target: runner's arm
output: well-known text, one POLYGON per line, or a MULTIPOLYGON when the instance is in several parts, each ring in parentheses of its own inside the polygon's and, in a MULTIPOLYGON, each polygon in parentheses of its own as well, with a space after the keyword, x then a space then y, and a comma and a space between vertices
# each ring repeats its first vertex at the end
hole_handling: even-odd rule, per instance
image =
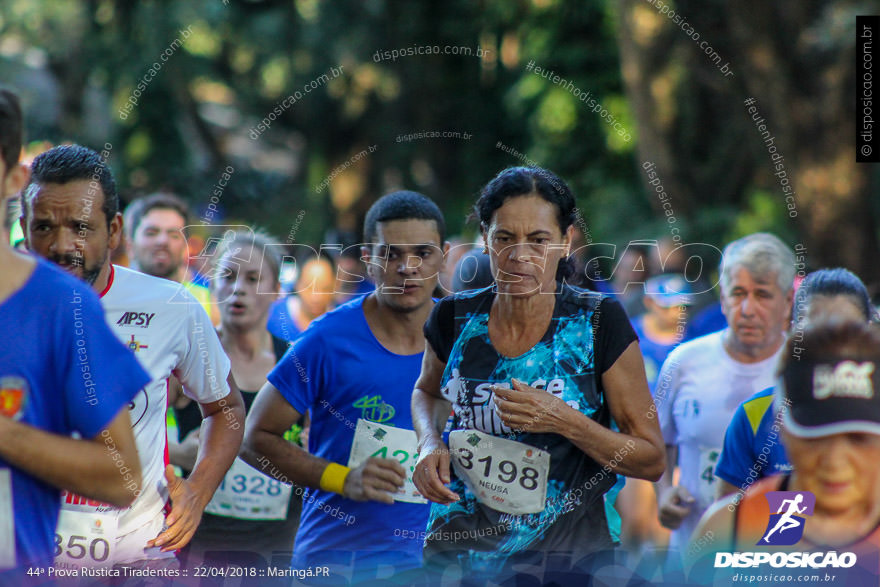
POLYGON ((231 372, 226 379, 231 392, 219 400, 199 404, 203 418, 201 426, 200 443, 197 461, 189 477, 185 479, 177 477, 170 465, 166 467, 165 474, 172 508, 166 519, 167 529, 147 543, 147 547, 160 546, 163 552, 178 550, 188 544, 200 523, 204 510, 238 453, 241 444, 245 412, 243 400, 231 372))
POLYGON ((621 432, 610 430, 587 418, 588 425, 596 429, 595 439, 588 435, 585 425, 580 441, 575 443, 603 465, 613 459, 623 446, 632 446, 631 450, 611 469, 616 473, 651 480, 657 480, 666 468, 664 441, 656 419, 649 416, 655 408, 648 388, 644 369, 644 362, 637 341, 634 341, 601 376, 612 418, 621 432), (595 446, 594 453, 588 451, 595 446))
POLYGON ((674 471, 677 465, 678 453, 678 447, 675 445, 665 445, 666 455, 666 466, 660 478, 654 483, 654 487, 656 495, 659 500, 664 492, 673 486, 673 479, 674 471))
POLYGON ((120 507, 126 507, 132 503, 141 484, 141 467, 126 405, 120 410, 107 427, 92 439, 76 439, 51 433, 0 415, 0 456, 3 460, 51 485, 85 497, 120 507), (130 471, 121 474, 122 467, 127 467, 130 471), (132 481, 138 486, 131 490, 132 481))
POLYGON ((684 519, 688 515, 695 500, 683 486, 673 484, 674 471, 678 461, 678 447, 674 445, 666 445, 666 459, 667 465, 661 477, 654 485, 658 506, 658 519, 662 526, 671 530, 679 528, 684 519))
POLYGON ((169 434, 168 443, 169 460, 172 465, 180 467, 185 471, 192 471, 197 461, 200 442, 200 428, 197 427, 191 431, 181 440, 173 439, 169 434))
POLYGON ((301 486, 319 488, 320 479, 329 462, 325 459, 312 455, 299 446, 284 439, 285 432, 301 421, 302 417, 270 382, 266 382, 259 392, 252 405, 247 418, 244 439, 239 456, 252 467, 285 483, 295 483, 301 486))
POLYGON ((432 439, 440 439, 451 409, 451 403, 443 398, 440 392, 440 384, 445 365, 437 356, 430 344, 426 344, 421 373, 415 385, 411 401, 412 418, 416 434, 421 447, 423 440, 432 439))
POLYGON ((424 353, 421 373, 415 385, 411 401, 412 417, 419 447, 419 460, 413 475, 413 482, 424 497, 436 503, 448 504, 457 501, 460 497, 446 486, 450 481, 450 458, 448 448, 442 439, 442 431, 450 414, 451 403, 443 398, 440 392, 440 385, 445 365, 437 356, 430 343, 426 343, 426 349, 424 353))
POLYGON ((633 341, 602 375, 602 383, 612 418, 619 428, 619 432, 601 424, 556 396, 513 379, 511 389, 494 386, 495 409, 504 424, 514 429, 541 433, 552 432, 562 435, 601 465, 606 466, 614 473, 656 481, 665 470, 665 457, 661 432, 656 419, 651 417, 654 407, 644 372, 644 364, 637 342, 633 341))
MULTIPOLYGON (((294 424, 300 422, 301 416, 272 384, 267 381, 255 399, 248 416, 245 438, 240 457, 255 468, 283 482, 321 489, 321 479, 331 462, 311 454, 299 446, 284 439, 283 435, 294 424)), ((403 485, 406 479, 405 470, 395 459, 369 458, 365 462, 345 473, 342 495, 356 501, 376 501, 389 504, 393 503, 393 496, 403 485)))
POLYGON ((218 401, 199 404, 203 419, 201 426, 199 451, 195 466, 187 480, 200 495, 204 501, 203 508, 208 503, 238 454, 242 442, 245 417, 245 408, 241 394, 230 370, 227 381, 231 392, 218 401))
POLYGON ((656 419, 652 417, 654 406, 644 374, 644 364, 637 342, 633 341, 611 366, 602 373, 602 383, 612 418, 620 431, 616 431, 601 424, 555 395, 513 379, 510 388, 494 386, 494 400, 496 412, 504 424, 515 430, 542 433, 555 433, 563 436, 601 465, 608 467, 611 472, 654 481, 660 477, 665 467, 662 433, 656 419))

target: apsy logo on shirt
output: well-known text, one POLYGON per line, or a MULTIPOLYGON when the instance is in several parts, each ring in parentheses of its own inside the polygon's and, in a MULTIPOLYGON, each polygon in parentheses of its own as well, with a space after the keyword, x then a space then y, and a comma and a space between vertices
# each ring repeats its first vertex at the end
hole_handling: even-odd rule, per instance
POLYGON ((117 320, 116 325, 129 326, 139 326, 143 328, 149 327, 151 320, 155 317, 156 313, 143 313, 127 311, 117 320))

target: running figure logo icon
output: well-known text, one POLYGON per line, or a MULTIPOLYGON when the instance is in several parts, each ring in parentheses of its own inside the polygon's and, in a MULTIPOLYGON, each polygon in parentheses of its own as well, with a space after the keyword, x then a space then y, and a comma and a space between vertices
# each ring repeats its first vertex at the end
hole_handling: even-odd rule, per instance
POLYGON ((764 494, 769 504, 771 512, 765 534, 756 544, 761 545, 789 546, 797 543, 802 538, 806 519, 802 516, 813 516, 815 504, 815 496, 810 492, 777 491, 764 494))

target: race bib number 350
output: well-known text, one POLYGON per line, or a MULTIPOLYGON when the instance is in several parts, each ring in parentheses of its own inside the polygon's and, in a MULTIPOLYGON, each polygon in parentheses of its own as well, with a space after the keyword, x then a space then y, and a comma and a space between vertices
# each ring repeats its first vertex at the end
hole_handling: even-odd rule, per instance
POLYGON ((102 514, 61 509, 55 536, 55 556, 54 565, 58 568, 74 568, 110 566, 113 562, 113 552, 117 538, 117 517, 116 513, 102 514))
POLYGON ((549 453, 526 444, 482 433, 476 430, 459 430, 449 433, 449 444, 455 473, 463 479, 470 490, 480 502, 500 512, 518 515, 542 512, 545 506, 547 483, 550 461, 549 453))
POLYGON ((393 496, 396 501, 412 503, 427 503, 426 499, 418 492, 412 480, 415 465, 418 459, 418 445, 416 435, 414 431, 371 422, 363 419, 358 419, 349 459, 348 466, 352 468, 359 466, 370 457, 385 458, 396 460, 405 468, 407 477, 403 488, 393 496))

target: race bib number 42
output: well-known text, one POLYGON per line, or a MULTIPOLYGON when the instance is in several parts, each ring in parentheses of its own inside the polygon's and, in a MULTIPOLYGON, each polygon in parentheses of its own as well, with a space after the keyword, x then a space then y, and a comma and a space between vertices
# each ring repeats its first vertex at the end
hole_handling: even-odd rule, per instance
POLYGON ((449 433, 449 446, 452 456, 454 470, 480 502, 500 512, 517 515, 542 512, 545 506, 547 483, 550 461, 549 453, 526 444, 490 435, 474 430, 458 430, 449 433))
POLYGON ((393 496, 396 501, 412 503, 427 503, 426 499, 418 492, 412 480, 415 465, 418 459, 418 445, 416 435, 414 431, 371 422, 363 419, 358 419, 353 442, 348 463, 349 467, 354 468, 361 465, 370 457, 385 458, 396 460, 405 468, 407 477, 403 487, 398 493, 393 496))

